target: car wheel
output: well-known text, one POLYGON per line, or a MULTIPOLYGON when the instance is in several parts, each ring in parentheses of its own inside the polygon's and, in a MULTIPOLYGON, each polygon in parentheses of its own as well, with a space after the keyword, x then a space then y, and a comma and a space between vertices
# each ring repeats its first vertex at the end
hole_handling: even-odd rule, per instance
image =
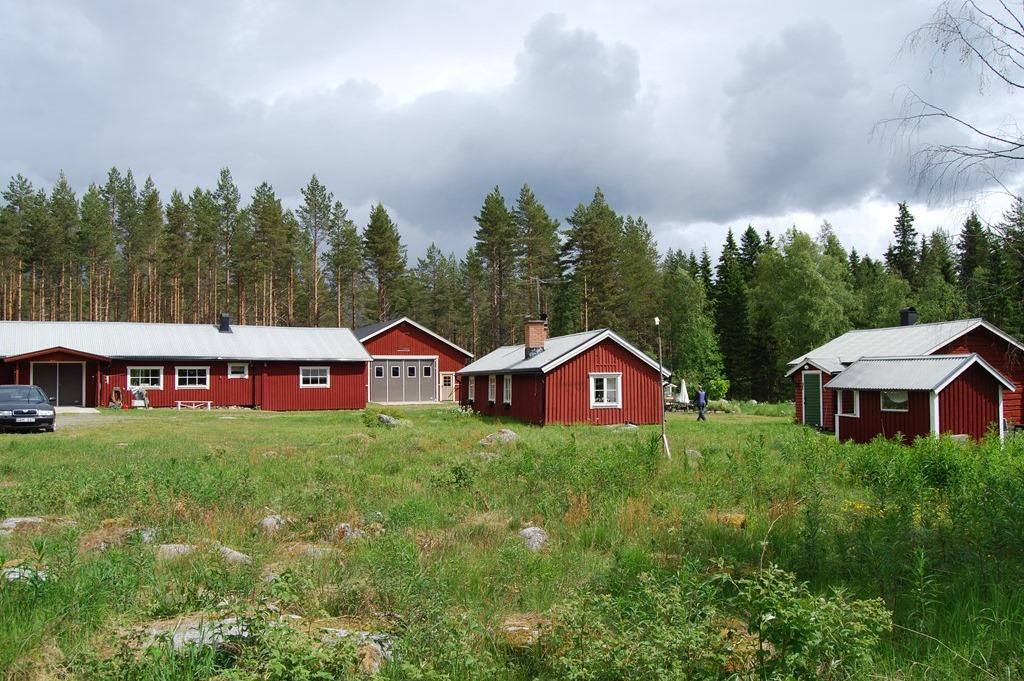
POLYGON ((55 432, 56 428, 56 424, 52 425, 51 425, 46 428, 45 427, 45 432, 51 432, 49 433, 55 432))

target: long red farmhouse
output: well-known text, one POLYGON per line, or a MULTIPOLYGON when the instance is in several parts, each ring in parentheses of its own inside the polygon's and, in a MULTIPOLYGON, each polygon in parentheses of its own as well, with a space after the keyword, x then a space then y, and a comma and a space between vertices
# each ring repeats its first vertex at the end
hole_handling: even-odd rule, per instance
POLYGON ((877 436, 892 437, 898 433, 906 439, 945 433, 979 439, 992 428, 1002 435, 1007 429, 1024 424, 1024 344, 981 318, 917 325, 915 309, 909 307, 901 312, 901 326, 851 331, 791 361, 788 373, 796 385, 796 422, 835 432, 838 439, 865 442, 877 436))
POLYGON ((461 403, 480 413, 508 417, 535 423, 658 424, 662 411, 662 391, 658 363, 609 329, 601 329, 570 335, 548 338, 546 321, 529 319, 526 323, 525 344, 500 347, 459 371, 461 386, 461 403))
POLYGON ((225 314, 218 324, 161 324, 106 322, 50 322, 0 321, 0 382, 38 385, 61 406, 106 406, 117 391, 128 401, 130 391, 144 389, 151 407, 169 407, 181 403, 208 403, 212 406, 235 406, 277 410, 361 409, 367 404, 369 355, 349 329, 233 326, 225 314))

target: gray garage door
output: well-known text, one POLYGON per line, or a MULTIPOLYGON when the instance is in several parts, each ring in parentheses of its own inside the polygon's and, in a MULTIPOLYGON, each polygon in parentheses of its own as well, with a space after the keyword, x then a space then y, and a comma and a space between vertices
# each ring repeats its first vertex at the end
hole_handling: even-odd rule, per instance
POLYGON ((388 359, 371 362, 370 393, 370 400, 379 403, 421 402, 436 402, 436 360, 400 360, 388 359))
POLYGON ((32 368, 32 381, 46 393, 48 397, 55 398, 57 406, 84 406, 84 389, 83 384, 84 372, 82 363, 48 363, 33 363, 32 368))

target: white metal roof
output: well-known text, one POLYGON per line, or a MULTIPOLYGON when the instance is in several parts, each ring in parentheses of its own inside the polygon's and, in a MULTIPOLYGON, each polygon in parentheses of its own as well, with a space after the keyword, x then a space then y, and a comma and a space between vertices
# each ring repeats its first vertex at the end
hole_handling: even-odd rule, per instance
POLYGON ((845 365, 837 359, 833 358, 827 358, 805 357, 801 363, 794 365, 786 375, 789 376, 796 372, 808 364, 814 368, 833 375, 840 373, 844 370, 845 365))
POLYGON ((214 324, 185 324, 110 322, 62 322, 0 321, 0 356, 7 357, 58 347, 114 358, 160 358, 297 361, 370 361, 369 355, 349 328, 310 328, 231 325, 232 333, 221 333, 214 324))
POLYGON ((811 357, 820 360, 831 359, 847 365, 863 357, 890 357, 928 355, 940 349, 945 345, 977 327, 982 327, 1021 349, 1024 345, 997 327, 979 318, 962 320, 850 331, 807 353, 789 362, 790 367, 803 364, 811 357))
POLYGON ((887 390, 914 390, 941 391, 954 379, 973 364, 978 364, 992 375, 1010 391, 1014 390, 1014 385, 976 354, 963 355, 935 355, 908 357, 865 358, 851 364, 839 375, 828 382, 824 387, 832 389, 887 390))
MULTIPOLYGON (((636 356, 654 369, 658 370, 658 363, 627 341, 607 328, 545 339, 544 350, 527 360, 525 353, 525 345, 502 346, 465 367, 458 374, 480 374, 548 372, 591 347, 606 339, 612 340, 636 356)), ((664 369, 663 374, 667 376, 672 373, 664 369)))

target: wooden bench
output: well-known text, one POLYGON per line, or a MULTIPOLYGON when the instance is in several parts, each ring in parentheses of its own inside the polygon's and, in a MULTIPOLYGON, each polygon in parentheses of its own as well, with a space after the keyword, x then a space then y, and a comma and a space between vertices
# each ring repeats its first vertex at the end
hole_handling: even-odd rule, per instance
POLYGON ((212 406, 212 401, 196 400, 189 401, 183 400, 176 400, 177 410, 188 409, 200 409, 211 410, 212 406))

